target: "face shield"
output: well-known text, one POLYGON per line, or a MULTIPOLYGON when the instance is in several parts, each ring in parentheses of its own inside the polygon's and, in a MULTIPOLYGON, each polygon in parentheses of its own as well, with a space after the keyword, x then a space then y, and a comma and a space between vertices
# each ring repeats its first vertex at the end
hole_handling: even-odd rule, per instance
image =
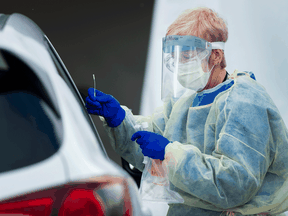
POLYGON ((192 36, 186 36, 172 35, 163 38, 162 67, 162 74, 161 97, 162 101, 165 101, 171 98, 177 99, 183 95, 187 91, 201 91, 206 85, 210 77, 212 68, 210 70, 208 64, 212 49, 224 49, 224 42, 216 42, 210 43, 205 40, 198 37, 192 36))

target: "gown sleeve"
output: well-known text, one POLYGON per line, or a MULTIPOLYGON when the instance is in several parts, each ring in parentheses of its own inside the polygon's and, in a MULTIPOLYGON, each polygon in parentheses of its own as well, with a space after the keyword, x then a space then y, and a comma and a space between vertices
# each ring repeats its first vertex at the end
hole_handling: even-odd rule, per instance
POLYGON ((167 120, 167 116, 170 109, 168 108, 170 107, 169 103, 165 103, 167 104, 162 107, 157 108, 153 114, 153 115, 145 117, 138 115, 133 115, 130 109, 125 106, 121 106, 126 112, 125 118, 121 124, 118 127, 114 128, 109 127, 103 117, 100 117, 101 121, 103 121, 103 125, 108 135, 111 144, 113 149, 122 157, 128 162, 138 169, 138 170, 143 171, 144 167, 143 160, 144 156, 140 147, 135 141, 131 141, 132 136, 136 131, 135 126, 144 122, 148 122, 148 129, 145 130, 149 131, 154 132, 162 135, 164 131, 167 120))

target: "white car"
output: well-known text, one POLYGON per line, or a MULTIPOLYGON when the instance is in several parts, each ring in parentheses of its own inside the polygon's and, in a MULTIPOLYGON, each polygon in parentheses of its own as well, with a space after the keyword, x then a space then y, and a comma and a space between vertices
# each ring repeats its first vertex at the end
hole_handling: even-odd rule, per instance
POLYGON ((87 112, 82 98, 63 63, 47 37, 35 23, 25 16, 16 13, 11 15, 0 14, 0 141, 1 145, 0 158, 0 215, 21 215, 40 216, 58 215, 62 216, 101 215, 132 215, 136 216, 150 215, 150 211, 142 206, 137 186, 130 175, 108 157, 96 129, 90 116, 87 112))

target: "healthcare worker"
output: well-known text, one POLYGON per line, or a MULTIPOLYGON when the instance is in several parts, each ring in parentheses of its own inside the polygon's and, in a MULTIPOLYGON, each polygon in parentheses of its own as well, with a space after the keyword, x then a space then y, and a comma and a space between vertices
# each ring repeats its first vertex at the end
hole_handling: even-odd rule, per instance
POLYGON ((94 89, 90 87, 86 101, 86 106, 89 113, 99 115, 109 136, 113 148, 127 161, 141 171, 144 169, 143 156, 162 160, 167 167, 171 189, 179 193, 185 201, 180 204, 169 204, 169 209, 167 215, 211 216, 228 215, 286 215, 281 213, 288 209, 288 136, 287 129, 277 108, 263 86, 256 81, 253 73, 235 71, 230 75, 225 71, 226 63, 224 53, 228 32, 225 22, 213 10, 206 8, 199 8, 192 10, 187 10, 176 19, 168 29, 163 41, 162 96, 164 106, 156 110, 152 116, 135 116, 126 106, 121 106, 115 98, 96 89, 97 97, 93 95, 94 89), (134 126, 143 122, 148 122, 148 131, 136 131, 134 126))

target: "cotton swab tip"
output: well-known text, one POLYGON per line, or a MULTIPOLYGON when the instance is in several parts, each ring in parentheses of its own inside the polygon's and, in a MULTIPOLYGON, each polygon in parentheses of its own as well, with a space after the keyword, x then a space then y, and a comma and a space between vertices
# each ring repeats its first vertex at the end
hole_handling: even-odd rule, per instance
POLYGON ((93 74, 94 88, 94 97, 96 97, 96 84, 95 75, 93 74))

